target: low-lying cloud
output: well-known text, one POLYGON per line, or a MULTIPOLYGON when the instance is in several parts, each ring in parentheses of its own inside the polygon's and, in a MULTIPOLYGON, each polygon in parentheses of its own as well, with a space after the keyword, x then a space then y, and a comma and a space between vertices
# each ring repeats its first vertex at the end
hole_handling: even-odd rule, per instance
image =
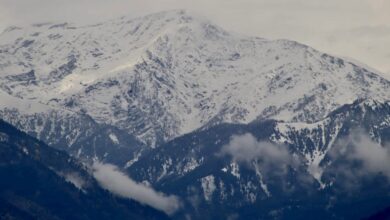
POLYGON ((179 199, 175 196, 168 196, 156 191, 149 187, 142 184, 137 183, 131 179, 126 175, 120 171, 117 167, 109 164, 104 164, 96 161, 93 165, 93 174, 95 178, 99 183, 102 187, 119 196, 135 200, 143 204, 145 204, 162 211, 170 215, 172 214, 180 208, 180 204, 179 199))
POLYGON ((84 179, 76 172, 72 172, 72 173, 65 174, 64 176, 66 180, 66 181, 71 183, 76 187, 81 190, 83 190, 83 188, 86 183, 84 179))
POLYGON ((292 155, 288 150, 286 146, 278 145, 273 144, 269 142, 259 141, 251 134, 247 133, 247 134, 236 136, 232 136, 230 142, 222 148, 221 153, 223 155, 230 155, 234 161, 249 164, 253 164, 255 161, 255 164, 260 166, 261 170, 265 175, 271 171, 274 173, 280 172, 285 173, 289 165, 290 166, 295 167, 298 163, 298 159, 292 156, 292 155))
POLYGON ((390 146, 382 146, 378 143, 374 141, 363 131, 359 130, 355 130, 345 139, 340 142, 337 147, 329 154, 333 160, 341 159, 343 163, 338 167, 335 171, 347 177, 355 178, 359 178, 365 176, 371 175, 382 174, 390 181, 390 146))

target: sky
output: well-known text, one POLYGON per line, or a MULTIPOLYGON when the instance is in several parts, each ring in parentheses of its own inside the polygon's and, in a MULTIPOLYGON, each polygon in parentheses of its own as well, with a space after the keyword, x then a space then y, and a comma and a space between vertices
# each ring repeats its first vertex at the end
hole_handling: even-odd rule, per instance
POLYGON ((49 22, 70 22, 78 24, 91 24, 117 17, 126 16, 140 16, 155 12, 174 9, 187 9, 191 12, 205 17, 227 30, 239 33, 271 39, 289 39, 303 43, 325 52, 342 57, 352 58, 387 74, 390 80, 390 0, 255 0, 109 0, 0 0, 0 31, 8 26, 13 25, 23 26, 34 23, 49 22))

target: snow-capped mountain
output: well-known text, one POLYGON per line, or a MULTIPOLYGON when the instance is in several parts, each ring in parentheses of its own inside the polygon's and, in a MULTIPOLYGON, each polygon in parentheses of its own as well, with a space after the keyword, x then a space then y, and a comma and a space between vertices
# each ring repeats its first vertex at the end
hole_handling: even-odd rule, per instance
POLYGON ((10 27, 0 34, 0 117, 18 128, 50 145, 82 159, 103 161, 113 163, 124 169, 136 180, 155 187, 162 192, 182 196, 184 206, 173 218, 216 219, 240 218, 245 219, 304 219, 314 213, 320 213, 322 219, 359 218, 376 211, 390 201, 388 193, 387 169, 380 170, 383 164, 373 163, 380 172, 367 179, 361 175, 359 181, 367 189, 351 196, 343 187, 352 180, 339 170, 355 171, 361 165, 343 153, 344 147, 356 144, 351 136, 356 128, 363 130, 368 137, 365 141, 379 152, 388 152, 385 147, 390 141, 390 82, 378 72, 351 59, 338 58, 293 41, 283 40, 270 40, 230 33, 202 18, 181 10, 157 13, 138 18, 124 17, 93 25, 83 26, 72 24, 37 24, 27 27, 10 27), (359 202, 367 205, 356 211, 359 202))
MULTIPOLYGON (((263 119, 275 119, 290 122, 314 122, 322 119, 333 110, 356 99, 373 98, 380 100, 390 100, 390 82, 376 73, 346 60, 329 55, 293 41, 283 40, 269 40, 230 33, 202 18, 194 16, 183 10, 158 13, 138 18, 124 17, 89 26, 79 26, 71 24, 37 24, 26 28, 10 27, 0 35, 0 87, 2 92, 23 102, 38 103, 62 116, 70 112, 76 117, 87 116, 97 123, 113 126, 135 136, 141 141, 152 147, 171 139, 200 128, 223 123, 247 123, 263 119)), ((17 108, 19 117, 12 116, 12 123, 28 132, 33 129, 37 137, 42 137, 46 131, 30 127, 24 117, 34 115, 17 108)), ((59 120, 52 120, 53 126, 62 127, 64 123, 59 120)))
POLYGON ((33 100, 26 100, 14 97, 4 92, 0 91, 0 114, 2 119, 7 121, 31 135, 58 149, 64 150, 78 158, 90 160, 95 158, 105 162, 113 163, 120 166, 124 166, 127 162, 146 150, 143 144, 130 134, 113 126, 96 123, 90 116, 68 110, 41 104, 33 100))

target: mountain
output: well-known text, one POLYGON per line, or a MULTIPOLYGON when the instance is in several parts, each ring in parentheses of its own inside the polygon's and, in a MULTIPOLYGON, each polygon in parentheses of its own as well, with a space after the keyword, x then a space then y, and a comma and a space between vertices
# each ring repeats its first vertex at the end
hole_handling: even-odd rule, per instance
POLYGON ((317 219, 357 219, 369 216, 390 204, 390 179, 388 165, 390 146, 390 103, 371 100, 359 100, 351 104, 345 105, 332 112, 322 120, 314 123, 289 123, 272 120, 251 123, 247 125, 233 124, 222 124, 209 128, 196 131, 170 141, 142 157, 128 169, 128 173, 138 181, 147 181, 152 185, 162 191, 179 195, 186 200, 185 214, 190 215, 195 219, 225 219, 232 217, 239 219, 306 219, 315 215, 317 219), (233 146, 237 148, 231 156, 222 154, 227 146, 233 146), (388 155, 382 160, 376 156, 377 151, 388 155), (377 166, 373 170, 369 169, 373 163, 377 166), (354 153, 363 149, 364 154, 354 153))
POLYGON ((368 218, 365 219, 372 220, 386 220, 390 219, 390 207, 387 208, 373 215, 368 218))
POLYGON ((56 150, 18 130, 4 121, 0 121, 0 173, 2 181, 0 183, 0 218, 3 219, 169 219, 166 215, 146 206, 140 204, 134 201, 121 199, 115 197, 100 187, 84 166, 63 152, 56 150))
POLYGON ((56 108, 52 108, 35 101, 19 99, 0 91, 0 114, 2 119, 14 125, 18 128, 54 147, 58 149, 63 150, 78 158, 85 160, 99 159, 101 161, 123 166, 132 158, 145 151, 144 144, 137 140, 137 138, 124 131, 112 126, 103 124, 99 124, 86 114, 81 114, 70 111, 66 109, 56 108))
MULTIPOLYGON (((46 114, 36 121, 47 120, 47 128, 41 129, 38 122, 32 125, 28 122, 16 119, 36 117, 31 113, 23 113, 23 109, 9 113, 3 113, 3 117, 27 132, 32 132, 37 137, 45 137, 49 130, 61 131, 65 121, 77 121, 74 132, 81 135, 89 131, 78 118, 85 115, 97 123, 115 127, 132 135, 149 147, 155 147, 174 138, 203 127, 208 127, 222 123, 249 123, 256 120, 271 119, 298 122, 314 122, 321 119, 336 108, 361 98, 373 97, 378 100, 389 100, 390 83, 377 73, 346 60, 329 55, 293 41, 283 40, 269 40, 232 34, 204 19, 182 10, 157 13, 138 18, 123 17, 98 24, 80 27, 72 24, 37 24, 26 28, 10 27, 0 35, 0 87, 3 92, 15 98, 31 101, 47 106, 60 120, 53 120, 46 114), (66 111, 73 112, 72 117, 66 111)), ((66 131, 45 140, 50 143, 70 133, 66 131)), ((72 145, 71 137, 67 142, 72 145)))
MULTIPOLYGON (((202 18, 181 10, 157 13, 137 18, 123 17, 93 25, 82 26, 66 23, 58 24, 44 23, 22 28, 10 27, 0 34, 0 117, 26 133, 57 149, 46 147, 51 152, 65 151, 79 160, 88 162, 96 160, 117 165, 136 181, 152 186, 160 192, 179 196, 184 206, 173 215, 174 219, 304 219, 356 219, 369 217, 389 206, 390 116, 390 82, 377 71, 349 59, 338 58, 293 41, 285 40, 270 40, 230 33, 202 18)), ((27 158, 29 164, 22 166, 34 168, 31 175, 26 168, 18 168, 23 176, 44 174, 27 178, 39 181, 52 178, 57 183, 47 183, 60 188, 57 193, 70 192, 56 171, 56 163, 63 161, 59 167, 76 166, 79 162, 66 161, 53 153, 44 160, 28 157, 34 150, 14 147, 7 147, 14 150, 6 154, 27 158)), ((99 206, 91 216, 96 216, 100 209, 111 218, 126 218, 127 213, 137 217, 150 212, 140 207, 135 213, 122 209, 126 202, 112 198, 107 200, 108 207, 99 206)), ((85 199, 87 209, 97 200, 105 204, 108 195, 97 186, 97 193, 77 194, 74 204, 81 208, 79 198, 85 199)), ((24 198, 41 206, 39 215, 43 215, 53 209, 40 201, 53 195, 36 193, 38 199, 24 198)), ((15 216, 26 215, 23 208, 5 200, 15 216)), ((12 182, 1 189, 14 189, 12 182)), ((15 146, 5 136, 6 146, 15 146)), ((36 192, 40 184, 35 184, 30 192, 36 192)), ((159 215, 151 211, 151 219, 159 215)), ((64 213, 57 218, 70 217, 64 213)), ((128 207, 138 207, 136 202, 128 207)))

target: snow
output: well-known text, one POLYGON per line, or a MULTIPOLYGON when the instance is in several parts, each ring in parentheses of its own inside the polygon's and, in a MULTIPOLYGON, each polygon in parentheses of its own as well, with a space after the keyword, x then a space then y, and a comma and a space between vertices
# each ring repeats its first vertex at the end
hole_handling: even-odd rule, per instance
POLYGON ((5 142, 9 141, 9 136, 7 134, 0 132, 0 142, 5 142))
POLYGON ((339 132, 340 128, 337 124, 334 129, 334 133, 333 133, 330 141, 327 145, 326 149, 325 150, 321 150, 317 147, 314 151, 305 155, 308 162, 307 164, 308 166, 308 172, 317 180, 321 187, 321 189, 325 188, 326 185, 321 180, 324 169, 324 168, 320 166, 321 161, 325 158, 326 155, 332 147, 337 136, 339 132))
POLYGON ((320 167, 320 163, 323 159, 325 155, 325 153, 317 150, 312 153, 306 155, 306 158, 308 162, 308 172, 317 180, 320 185, 322 189, 326 186, 325 185, 321 180, 322 175, 323 171, 322 167, 320 167))
POLYGON ((29 153, 28 149, 25 147, 23 147, 22 150, 24 154, 28 155, 29 153))
POLYGON ((230 173, 237 178, 240 179, 239 166, 236 162, 232 162, 230 165, 230 169, 231 171, 230 173))
POLYGON ((111 134, 110 132, 109 137, 112 141, 113 143, 118 144, 119 144, 119 141, 116 135, 112 133, 111 134))
POLYGON ((127 162, 124 167, 126 169, 130 167, 136 162, 138 161, 142 154, 142 152, 138 152, 135 157, 127 162))
POLYGON ((168 171, 168 170, 172 165, 172 160, 171 158, 167 158, 169 159, 165 161, 162 165, 163 170, 162 171, 160 175, 157 179, 158 182, 160 180, 167 175, 168 171))
POLYGON ((52 108, 69 110, 76 113, 86 113, 98 122, 115 126, 137 136, 142 141, 154 147, 160 134, 166 141, 212 123, 248 123, 258 119, 272 118, 289 122, 314 122, 320 120, 330 112, 340 106, 353 100, 370 97, 382 100, 390 99, 389 87, 390 83, 375 72, 365 71, 349 62, 320 52, 294 41, 282 40, 269 40, 229 33, 206 20, 181 10, 157 13, 135 19, 126 17, 105 22, 98 25, 49 28, 53 25, 33 26, 10 30, 0 34, 0 109, 14 107, 23 112, 42 112, 52 108), (36 83, 21 81, 11 77, 31 71, 35 73, 36 83), (73 58, 77 59, 74 67, 68 63, 73 58), (67 105, 72 99, 75 105, 67 105))
POLYGON ((261 187, 265 194, 269 197, 271 197, 271 194, 269 190, 267 185, 264 183, 263 176, 261 173, 257 164, 254 164, 256 174, 259 178, 259 182, 261 187))
MULTIPOLYGON (((302 153, 306 160, 307 169, 308 173, 312 175, 316 181, 320 184, 320 189, 324 189, 326 186, 326 184, 322 182, 321 178, 325 168, 320 165, 323 160, 329 151, 332 147, 336 139, 341 127, 340 122, 334 120, 334 125, 330 126, 331 121, 330 118, 326 118, 315 123, 304 123, 300 122, 290 123, 292 122, 286 123, 281 122, 277 123, 276 128, 281 137, 280 140, 274 140, 279 142, 282 140, 291 143, 295 142, 289 136, 289 134, 294 133, 300 133, 304 132, 305 137, 313 141, 314 145, 314 149, 307 149, 307 146, 305 146, 301 153, 302 153), (330 139, 327 143, 326 135, 330 135, 330 139), (319 136, 317 135, 322 134, 319 136)), ((369 101, 362 102, 369 105, 372 101, 368 100, 369 101)))
POLYGON ((82 152, 82 148, 79 148, 77 152, 76 157, 79 158, 82 152))
MULTIPOLYGON (((183 172, 186 173, 187 173, 195 169, 200 166, 200 164, 195 158, 191 158, 185 165, 183 168, 183 172)), ((201 163, 203 160, 203 158, 201 158, 200 161, 201 163)))
POLYGON ((215 179, 213 175, 208 175, 210 176, 203 177, 201 180, 201 184, 203 191, 205 200, 207 201, 211 201, 212 197, 213 194, 216 188, 215 181, 215 179))
POLYGON ((12 95, 7 94, 1 90, 0 91, 0 110, 3 109, 16 109, 26 114, 31 114, 44 112, 48 112, 50 109, 50 107, 33 101, 22 99, 16 97, 10 96, 12 95))

